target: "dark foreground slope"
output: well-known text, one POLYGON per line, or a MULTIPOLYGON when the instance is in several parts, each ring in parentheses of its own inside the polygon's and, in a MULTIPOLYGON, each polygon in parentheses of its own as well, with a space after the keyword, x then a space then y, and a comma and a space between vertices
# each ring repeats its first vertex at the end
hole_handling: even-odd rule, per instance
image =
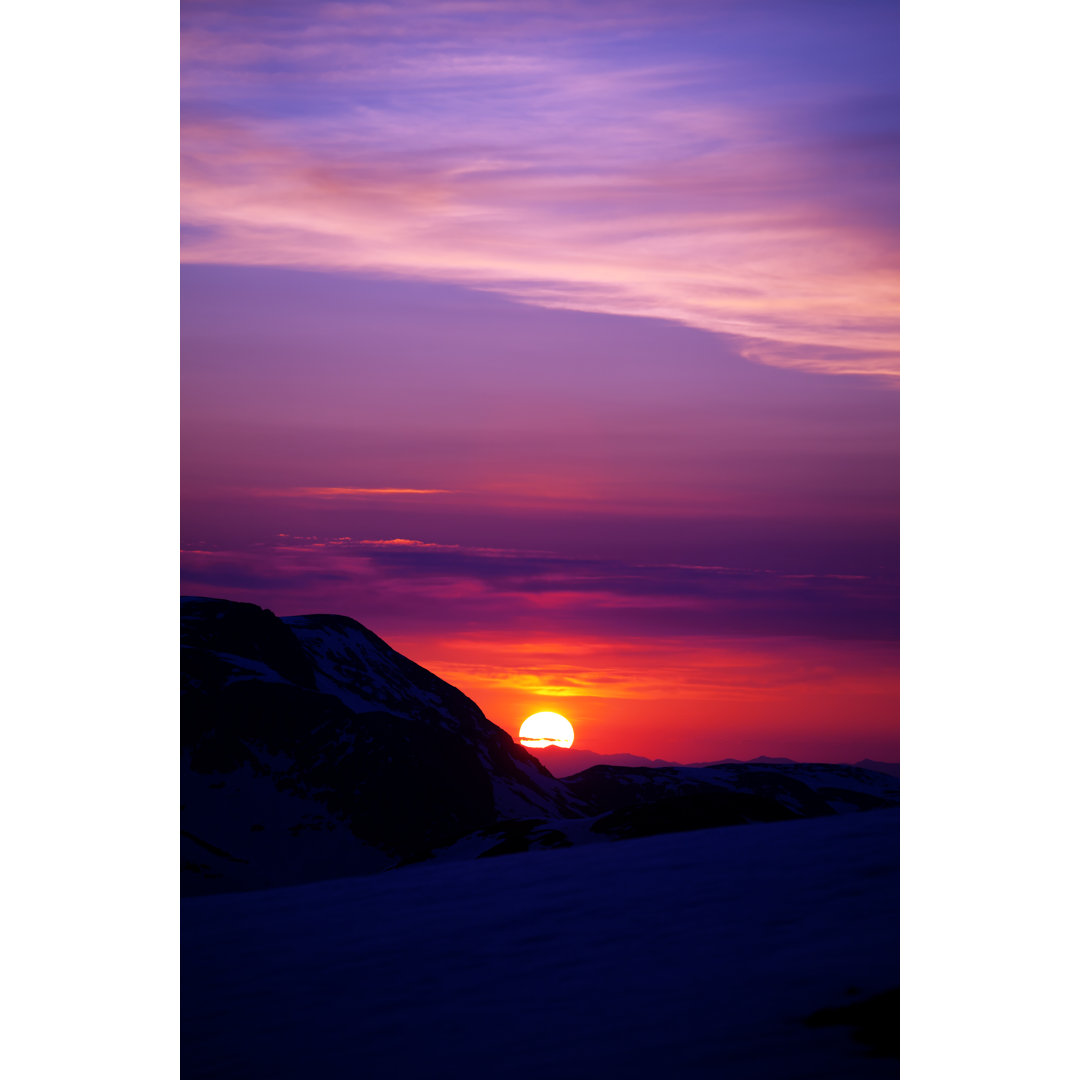
POLYGON ((461 692, 401 655, 360 624, 343 616, 320 615, 280 618, 256 606, 206 598, 184 598, 181 605, 182 887, 189 894, 290 884, 376 870, 425 855, 471 831, 516 817, 571 817, 580 812, 571 794, 461 692))
POLYGON ((898 810, 883 810, 740 828, 709 830, 498 859, 418 865, 387 874, 270 891, 184 901, 183 1063, 185 1076, 262 1080, 436 1077, 595 1080, 599 1077, 752 1080, 873 1080, 897 1075, 896 1061, 873 1054, 889 1044, 890 992, 898 983, 898 810), (873 1014, 875 1032, 868 1045, 851 1037, 858 1032, 865 1014, 873 1014))

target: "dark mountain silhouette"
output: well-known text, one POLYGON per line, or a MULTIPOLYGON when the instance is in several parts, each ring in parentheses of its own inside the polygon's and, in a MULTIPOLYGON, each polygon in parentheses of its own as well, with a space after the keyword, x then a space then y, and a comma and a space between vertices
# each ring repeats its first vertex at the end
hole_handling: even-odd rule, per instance
POLYGON ((254 605, 202 598, 183 598, 181 608, 182 880, 186 893, 265 887, 375 870, 421 857, 469 832, 508 819, 537 816, 566 818, 581 812, 572 795, 461 692, 398 653, 359 623, 341 616, 320 615, 280 618, 254 605))
POLYGON ((500 825, 460 844, 457 850, 466 855, 494 855, 708 828, 829 816, 899 806, 899 782, 882 773, 847 765, 783 763, 723 763, 710 766, 644 767, 596 766, 563 780, 566 786, 578 799, 588 816, 583 820, 565 821, 537 820, 500 825))
POLYGON ((896 805, 899 799, 899 786, 891 777, 847 765, 738 763, 707 766, 627 769, 614 766, 598 766, 563 781, 587 809, 597 812, 656 803, 661 800, 717 792, 773 800, 791 812, 784 816, 809 817, 896 805))
MULTIPOLYGON (((669 767, 684 767, 703 768, 718 764, 799 764, 791 758, 762 756, 747 760, 731 758, 691 763, 683 763, 622 753, 612 754, 601 754, 584 748, 572 747, 568 749, 555 746, 535 748, 530 751, 554 777, 565 778, 596 765, 660 768, 669 767)), ((858 767, 883 772, 899 778, 899 764, 880 762, 865 759, 854 764, 858 767)))
POLYGON ((651 759, 637 755, 624 753, 614 754, 601 754, 585 749, 551 746, 530 749, 530 753, 539 760, 552 775, 558 777, 570 776, 596 765, 607 765, 631 767, 656 767, 673 766, 679 763, 658 759, 651 759))
MULTIPOLYGON (((373 872, 431 857, 472 858, 704 828, 822 816, 898 805, 899 780, 854 766, 797 764, 784 758, 683 767, 622 754, 617 759, 642 764, 595 764, 561 780, 552 776, 537 759, 494 724, 464 694, 406 658, 353 619, 329 614, 279 618, 254 605, 195 597, 181 599, 182 888, 190 894, 270 887, 373 872)), ((578 761, 600 756, 578 751, 578 761)))

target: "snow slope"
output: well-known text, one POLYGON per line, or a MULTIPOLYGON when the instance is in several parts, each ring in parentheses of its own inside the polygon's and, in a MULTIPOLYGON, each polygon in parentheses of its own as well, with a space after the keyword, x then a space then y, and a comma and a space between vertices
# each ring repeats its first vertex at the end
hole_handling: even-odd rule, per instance
POLYGON ((808 1015, 888 990, 898 984, 898 810, 887 809, 804 820, 693 832, 477 861, 423 864, 383 874, 276 890, 188 899, 183 902, 183 1063, 185 1076, 230 1078, 444 1078, 548 1080, 723 1077, 729 1080, 870 1080, 897 1075, 897 1062, 868 1056, 843 1028, 806 1026, 808 1015))

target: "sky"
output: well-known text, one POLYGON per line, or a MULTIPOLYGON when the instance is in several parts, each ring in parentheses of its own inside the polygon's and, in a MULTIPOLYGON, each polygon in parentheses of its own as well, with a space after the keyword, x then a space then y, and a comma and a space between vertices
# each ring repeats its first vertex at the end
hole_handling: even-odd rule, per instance
POLYGON ((183 4, 182 591, 260 603, 281 615, 328 611, 351 616, 465 692, 512 735, 531 711, 566 714, 582 748, 687 761, 766 754, 825 761, 898 758, 898 9, 890 2, 827 0, 699 2, 476 0, 401 3, 189 2, 183 4))

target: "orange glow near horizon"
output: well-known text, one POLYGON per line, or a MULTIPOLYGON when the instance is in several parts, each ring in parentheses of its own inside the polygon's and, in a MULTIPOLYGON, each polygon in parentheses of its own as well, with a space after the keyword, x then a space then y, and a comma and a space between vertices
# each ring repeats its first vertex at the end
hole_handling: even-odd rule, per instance
POLYGON ((543 553, 408 539, 387 530, 392 539, 357 540, 341 534, 322 540, 301 535, 281 536, 254 552, 188 552, 187 592, 218 595, 223 575, 242 571, 255 581, 229 590, 230 598, 266 604, 264 579, 307 582, 274 605, 282 615, 319 611, 353 614, 406 656, 465 693, 516 742, 522 718, 548 711, 571 713, 577 733, 573 749, 686 762, 767 755, 814 761, 898 760, 898 654, 884 619, 872 615, 891 586, 864 575, 798 575, 761 571, 729 571, 693 560, 663 565, 554 556, 543 553), (822 608, 845 636, 815 635, 822 608), (558 631, 572 620, 582 628, 574 634, 558 631), (416 633, 415 626, 435 623, 436 632, 416 633), (718 625, 741 629, 738 635, 713 631, 718 625))
POLYGON ((670 638, 652 640, 538 637, 499 640, 485 635, 462 635, 434 640, 429 638, 395 639, 394 645, 463 691, 481 707, 487 717, 525 745, 515 718, 572 704, 580 736, 573 745, 602 754, 627 753, 688 763, 724 757, 752 758, 761 754, 823 761, 898 760, 898 666, 890 643, 821 642, 804 639, 739 640, 670 638))

